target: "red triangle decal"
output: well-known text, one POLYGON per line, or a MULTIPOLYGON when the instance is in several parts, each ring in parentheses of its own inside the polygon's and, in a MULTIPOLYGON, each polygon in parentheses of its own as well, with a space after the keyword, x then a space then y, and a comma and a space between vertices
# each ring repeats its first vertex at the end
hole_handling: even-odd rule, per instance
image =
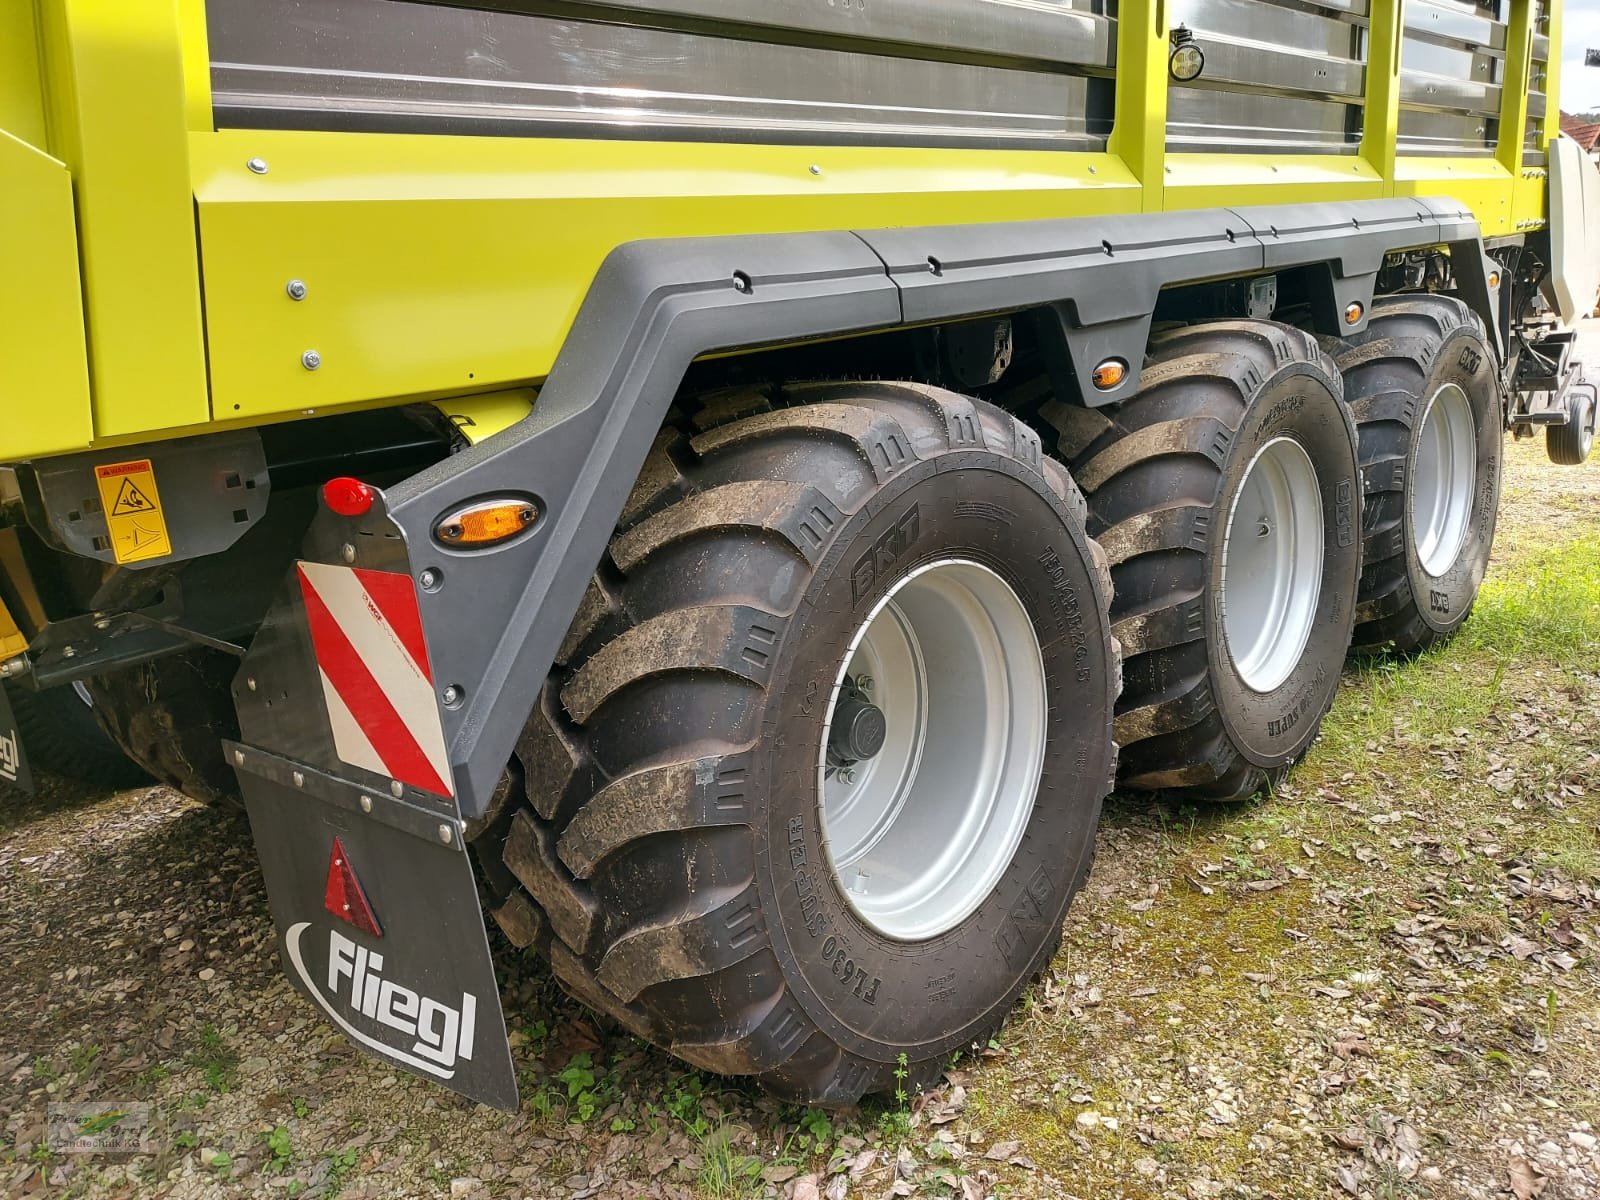
POLYGON ((382 937, 382 933, 372 909, 356 876, 340 839, 336 836, 334 840, 325 892, 325 908, 333 915, 375 937, 382 937))

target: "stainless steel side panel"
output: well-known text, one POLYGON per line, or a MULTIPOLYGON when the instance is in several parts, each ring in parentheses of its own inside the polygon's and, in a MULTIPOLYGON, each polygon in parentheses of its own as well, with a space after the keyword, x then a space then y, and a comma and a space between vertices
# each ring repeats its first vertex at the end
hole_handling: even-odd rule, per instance
POLYGON ((387 0, 207 0, 215 117, 220 126, 351 128, 540 136, 616 136, 812 142, 1040 144, 1100 149, 1110 128, 1114 21, 1093 11, 1092 0, 876 0, 866 8, 741 0, 646 0, 634 4, 521 3, 516 11, 387 0))
POLYGON ((1355 152, 1359 139, 1364 88, 1366 0, 1318 0, 1314 5, 1282 0, 1172 0, 1171 21, 1188 28, 1206 56, 1204 74, 1191 84, 1170 83, 1168 143, 1173 150, 1229 150, 1295 152, 1355 152))
POLYGON ((1524 147, 1523 160, 1525 165, 1544 165, 1547 157, 1543 145, 1543 124, 1547 109, 1546 87, 1550 45, 1548 35, 1548 5, 1546 0, 1529 0, 1534 6, 1534 34, 1531 58, 1528 117, 1524 134, 1524 147))
POLYGON ((1075 63, 1102 67, 1110 62, 1111 24, 1092 0, 885 0, 809 3, 786 0, 575 0, 561 5, 514 0, 464 0, 471 7, 537 13, 542 10, 587 19, 676 28, 758 41, 777 30, 800 35, 809 42, 823 37, 870 41, 897 48, 919 47, 959 53, 961 57, 992 55, 1033 63, 1075 63))
POLYGON ((1169 147, 1176 151, 1218 151, 1308 153, 1351 153, 1359 142, 1359 107, 1352 112, 1349 105, 1302 98, 1253 96, 1227 91, 1174 87, 1169 100, 1169 147))
POLYGON ((1406 5, 1400 94, 1399 151, 1406 154, 1455 154, 1492 152, 1496 143, 1508 31, 1509 0, 1491 0, 1481 5, 1472 0, 1412 0, 1406 5))

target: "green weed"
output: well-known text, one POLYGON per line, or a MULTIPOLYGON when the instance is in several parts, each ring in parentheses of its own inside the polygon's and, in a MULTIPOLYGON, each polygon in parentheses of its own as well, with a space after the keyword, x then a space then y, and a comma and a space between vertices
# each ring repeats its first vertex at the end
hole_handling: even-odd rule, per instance
POLYGON ((566 1086, 570 1115, 585 1125, 615 1098, 615 1088, 608 1076, 602 1080, 595 1073, 592 1057, 587 1051, 574 1056, 567 1067, 555 1077, 566 1086))
POLYGON ((214 1024, 208 1022, 201 1028, 199 1048, 189 1057, 189 1063, 201 1070, 210 1089, 216 1093, 228 1093, 236 1080, 239 1055, 224 1042, 220 1033, 214 1024))
POLYGON ((286 1126, 280 1124, 261 1136, 266 1145, 269 1157, 263 1169, 268 1174, 282 1174, 290 1168, 293 1162, 293 1153, 290 1134, 286 1126))
POLYGON ((354 1148, 347 1148, 336 1152, 329 1156, 330 1165, 326 1187, 326 1195, 337 1196, 342 1189, 345 1182, 354 1169, 359 1159, 359 1151, 354 1148))
POLYGON ((687 1074, 673 1081, 664 1094, 663 1103, 668 1113, 680 1122, 692 1137, 704 1137, 710 1127, 701 1109, 704 1092, 703 1082, 697 1074, 687 1074))

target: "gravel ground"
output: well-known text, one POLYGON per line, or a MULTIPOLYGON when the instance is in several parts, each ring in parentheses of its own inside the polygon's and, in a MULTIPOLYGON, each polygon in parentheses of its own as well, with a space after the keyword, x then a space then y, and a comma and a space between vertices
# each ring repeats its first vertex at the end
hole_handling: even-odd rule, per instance
POLYGON ((539 962, 507 957, 503 991, 525 1101, 513 1116, 471 1105, 356 1052, 294 993, 277 968, 265 898, 244 822, 154 787, 107 795, 49 778, 35 800, 0 799, 0 940, 10 969, 0 989, 0 1194, 93 1196, 818 1197, 956 1196, 1143 1197, 1600 1197, 1600 753, 1600 467, 1550 469, 1537 442, 1512 448, 1496 571, 1466 635, 1416 662, 1349 671, 1322 740, 1279 797, 1221 811, 1112 799, 1089 887, 1071 914, 1061 955, 995 1043, 953 1067, 935 1092, 844 1114, 807 1113, 685 1069, 565 1000, 539 962), (61 1154, 46 1135, 48 1104, 117 1104, 149 1124, 143 1153, 61 1154))

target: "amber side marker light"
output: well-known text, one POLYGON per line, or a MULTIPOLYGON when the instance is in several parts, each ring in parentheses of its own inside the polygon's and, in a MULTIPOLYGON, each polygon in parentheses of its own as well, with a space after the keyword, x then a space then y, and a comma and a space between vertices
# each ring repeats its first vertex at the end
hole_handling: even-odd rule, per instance
POLYGON ((523 533, 534 525, 540 515, 537 506, 525 498, 496 498, 480 501, 457 510, 440 519, 435 528, 435 536, 444 544, 458 547, 481 548, 502 543, 523 533))
POLYGON ((1347 324, 1352 325, 1357 324, 1361 319, 1364 312, 1364 306, 1358 302, 1352 302, 1345 307, 1344 314, 1344 319, 1347 324))
POLYGON ((1491 271, 1488 277, 1488 286, 1492 288, 1498 288, 1500 284, 1500 273, 1497 271, 1491 271))
POLYGON ((1114 389, 1124 381, 1127 375, 1127 364, 1117 359, 1108 359, 1096 366, 1091 374, 1092 381, 1097 390, 1108 391, 1114 389))

